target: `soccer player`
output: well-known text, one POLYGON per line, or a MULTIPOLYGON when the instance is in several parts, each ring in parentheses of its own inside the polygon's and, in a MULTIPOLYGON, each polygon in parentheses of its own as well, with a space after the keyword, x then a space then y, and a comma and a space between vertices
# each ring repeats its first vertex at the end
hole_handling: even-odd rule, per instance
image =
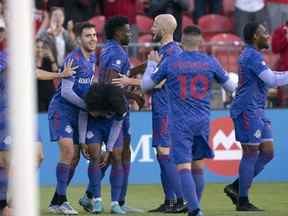
MULTIPOLYGON (((131 35, 130 28, 127 17, 119 16, 115 16, 110 18, 107 22, 104 27, 107 40, 102 49, 100 54, 99 65, 99 78, 100 82, 110 83, 112 75, 119 74, 128 75, 130 68, 129 60, 128 55, 124 48, 129 43, 131 35)), ((122 184, 121 190, 114 194, 115 197, 119 197, 118 201, 124 212, 139 212, 139 209, 129 208, 125 203, 126 194, 127 192, 128 180, 130 169, 131 154, 130 149, 130 142, 131 136, 129 132, 129 113, 128 113, 123 123, 123 136, 124 140, 123 149, 118 149, 117 158, 114 165, 112 164, 111 182, 112 186, 118 181, 114 180, 118 178, 123 179, 122 184), (123 168, 120 173, 112 168, 114 167, 119 167, 122 166, 123 168)), ((115 185, 115 189, 119 186, 115 185)), ((118 203, 114 202, 115 206, 118 203)), ((116 151, 112 154, 115 155, 116 151)))
MULTIPOLYGON (((152 94, 152 123, 153 131, 152 142, 157 151, 157 159, 159 163, 161 172, 161 181, 165 196, 165 202, 156 208, 149 211, 151 212, 180 212, 185 209, 180 181, 175 164, 170 156, 170 147, 171 143, 169 139, 168 130, 168 105, 167 90, 165 86, 153 89, 152 94), (175 196, 176 194, 177 202, 175 202, 175 196)), ((162 61, 164 61, 167 57, 177 55, 182 52, 182 51, 178 44, 173 41, 173 34, 177 26, 177 22, 173 16, 169 14, 162 14, 155 17, 152 28, 153 36, 153 40, 156 42, 160 42, 161 46, 159 52, 163 56, 162 61)), ((116 79, 112 79, 114 84, 132 85, 140 85, 140 80, 126 77, 116 79)))
POLYGON ((281 73, 273 72, 266 64, 260 50, 269 48, 268 40, 269 36, 264 26, 258 23, 248 23, 244 28, 243 33, 246 46, 239 58, 240 69, 239 72, 239 86, 236 92, 236 95, 231 107, 230 113, 234 123, 236 136, 236 140, 240 142, 243 150, 242 158, 240 162, 239 173, 239 178, 230 185, 226 186, 224 190, 236 206, 236 211, 259 211, 260 209, 249 202, 248 195, 253 179, 264 169, 265 165, 273 159, 274 154, 271 122, 265 116, 265 107, 267 96, 267 91, 269 87, 276 87, 288 84, 288 73, 281 73))
POLYGON ((76 66, 78 66, 74 75, 61 80, 61 85, 55 94, 49 106, 48 114, 50 129, 51 141, 57 141, 60 149, 60 160, 57 166, 56 171, 57 182, 56 191, 49 207, 49 212, 72 215, 78 214, 76 210, 74 210, 67 200, 66 194, 67 186, 72 177, 79 158, 79 135, 78 131, 79 129, 78 121, 81 122, 81 115, 86 108, 86 105, 83 98, 89 89, 93 78, 96 59, 95 52, 97 40, 95 26, 89 23, 81 23, 77 29, 77 36, 79 44, 79 47, 74 50, 66 57, 65 62, 66 63, 72 60, 76 66))
POLYGON ((111 189, 111 197, 112 201, 111 206, 111 213, 125 214, 125 211, 120 206, 118 202, 124 175, 118 175, 123 172, 123 165, 117 162, 122 158, 118 158, 118 153, 123 147, 123 135, 122 126, 128 111, 126 100, 123 89, 112 84, 94 84, 86 95, 85 100, 89 114, 86 139, 85 143, 88 145, 89 165, 88 171, 89 183, 86 193, 79 201, 80 205, 87 211, 95 214, 103 212, 103 207, 100 193, 101 187, 101 178, 102 174, 100 168, 106 165, 110 156, 111 156, 112 169, 110 177, 111 189), (103 161, 101 158, 101 148, 103 141, 106 145, 106 151, 103 161), (117 175, 117 179, 113 177, 117 175))
POLYGON ((197 159, 204 155, 211 156, 211 151, 208 144, 209 124, 211 89, 213 78, 226 89, 232 91, 237 87, 230 79, 216 59, 198 51, 201 34, 199 28, 195 27, 186 27, 183 33, 182 40, 182 45, 184 50, 181 54, 165 59, 156 70, 154 70, 156 63, 160 58, 157 52, 151 52, 148 57, 149 61, 142 82, 142 89, 145 91, 152 89, 163 80, 166 80, 165 84, 167 88, 169 110, 168 114, 169 124, 169 133, 171 137, 171 145, 173 159, 177 165, 177 170, 180 176, 184 197, 187 201, 188 211, 188 216, 202 216, 203 214, 200 210, 199 202, 196 190, 194 179, 191 172, 191 162, 195 159, 197 159))

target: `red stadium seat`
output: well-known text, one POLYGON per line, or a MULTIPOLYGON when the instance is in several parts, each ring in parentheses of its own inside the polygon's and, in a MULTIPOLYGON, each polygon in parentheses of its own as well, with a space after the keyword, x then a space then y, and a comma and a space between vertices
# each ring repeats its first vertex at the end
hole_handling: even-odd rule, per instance
POLYGON ((189 16, 185 14, 182 16, 182 31, 183 31, 185 27, 190 26, 194 24, 192 18, 189 16))
POLYGON ((231 72, 237 73, 239 68, 238 64, 238 60, 242 47, 242 42, 240 38, 238 36, 231 34, 222 33, 214 36, 210 39, 211 47, 211 52, 219 61, 222 65, 226 71, 231 72))
POLYGON ((198 22, 201 29, 203 33, 205 39, 208 40, 215 35, 221 33, 227 33, 232 31, 232 23, 230 19, 224 16, 213 14, 209 14, 211 15, 207 15, 200 17, 198 22))
POLYGON ((106 20, 106 17, 104 16, 96 16, 92 17, 89 21, 91 23, 95 25, 96 26, 96 30, 99 43, 100 42, 104 41, 103 40, 103 31, 106 20))
POLYGON ((235 0, 223 0, 223 11, 224 15, 228 15, 228 16, 232 14, 235 10, 235 0))
POLYGON ((149 17, 142 15, 137 15, 136 18, 136 24, 139 29, 140 36, 142 34, 150 33, 151 32, 151 28, 153 23, 153 19, 149 17))

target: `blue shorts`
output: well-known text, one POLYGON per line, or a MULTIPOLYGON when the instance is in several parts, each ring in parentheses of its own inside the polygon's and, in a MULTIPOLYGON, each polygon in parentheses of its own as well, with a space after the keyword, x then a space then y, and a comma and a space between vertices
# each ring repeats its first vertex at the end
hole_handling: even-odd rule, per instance
POLYGON ((157 117, 152 119, 152 128, 153 132, 152 137, 152 146, 155 147, 171 147, 170 138, 168 132, 168 116, 166 115, 161 116, 163 117, 157 117))
MULTIPOLYGON (((87 131, 86 140, 86 144, 98 144, 102 145, 102 143, 105 143, 106 144, 108 140, 110 131, 113 121, 113 119, 101 118, 94 118, 90 116, 89 116, 88 120, 87 131)), ((123 130, 121 131, 116 143, 114 144, 114 148, 122 148, 123 146, 123 130)))
POLYGON ((64 107, 53 107, 53 109, 49 107, 48 112, 49 125, 50 133, 50 137, 51 141, 58 141, 61 139, 65 138, 69 138, 73 139, 73 143, 75 144, 79 144, 79 130, 78 126, 79 116, 79 110, 75 108, 76 109, 67 108, 67 106, 62 106, 64 107))
POLYGON ((186 124, 182 122, 177 125, 172 126, 173 130, 171 134, 171 140, 172 144, 171 149, 171 154, 176 164, 187 163, 198 160, 206 159, 210 159, 214 157, 213 150, 210 148, 208 140, 209 140, 209 119, 196 123, 188 123, 186 124))
POLYGON ((242 143, 240 144, 258 145, 263 142, 268 141, 273 141, 272 132, 272 128, 271 123, 264 115, 264 113, 254 112, 248 111, 250 112, 243 112, 235 118, 233 118, 233 124, 234 122, 236 140, 240 142, 242 143))

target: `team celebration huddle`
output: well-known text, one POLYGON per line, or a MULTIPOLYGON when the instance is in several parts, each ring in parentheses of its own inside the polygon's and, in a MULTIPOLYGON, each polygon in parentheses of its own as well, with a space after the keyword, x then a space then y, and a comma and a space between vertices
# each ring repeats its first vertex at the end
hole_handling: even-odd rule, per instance
MULTIPOLYGON (((196 25, 184 27, 180 44, 172 39, 177 26, 176 18, 169 14, 160 14, 154 18, 152 27, 153 41, 158 46, 148 54, 145 64, 131 68, 126 48, 132 36, 128 18, 123 16, 114 16, 107 20, 104 27, 105 41, 98 56, 96 55, 97 41, 96 26, 88 22, 78 23, 76 29, 77 47, 66 56, 60 73, 51 74, 43 70, 36 70, 37 78, 42 80, 61 79, 59 86, 49 105, 48 117, 51 142, 59 143, 59 157, 56 169, 56 186, 47 211, 53 214, 78 215, 77 208, 71 204, 67 191, 81 156, 89 161, 87 170, 82 175, 87 174, 89 182, 84 193, 79 195, 79 205, 89 214, 100 214, 108 211, 114 214, 147 215, 158 213, 183 213, 189 216, 205 216, 205 208, 201 208, 201 200, 205 186, 204 171, 204 159, 213 159, 214 153, 208 141, 210 130, 210 103, 212 95, 212 84, 215 80, 227 92, 234 96, 230 109, 230 115, 234 123, 236 140, 240 142, 243 152, 237 180, 223 188, 224 194, 233 202, 236 211, 264 211, 259 207, 255 206, 249 198, 249 190, 255 177, 261 173, 274 156, 271 122, 265 116, 265 110, 268 88, 288 85, 288 73, 278 73, 272 70, 266 65, 261 51, 269 48, 269 35, 264 25, 255 22, 247 23, 243 30, 245 46, 238 60, 239 68, 239 83, 232 80, 216 58, 201 51, 203 39, 201 29, 196 25), (155 149, 160 169, 160 179, 164 194, 163 204, 158 207, 152 206, 149 212, 142 210, 140 206, 129 206, 127 202, 131 157, 130 143, 131 139, 129 116, 129 101, 134 101, 140 109, 143 105, 144 94, 151 95, 152 105, 152 145, 155 149), (105 175, 109 176, 111 205, 109 210, 104 207, 101 191, 101 181, 105 175), (112 169, 108 175, 108 167, 112 169)), ((9 160, 9 135, 7 129, 7 102, 6 89, 7 55, 4 50, 0 55, 0 93, 0 209, 3 215, 12 215, 13 210, 7 197, 9 160)), ((41 148, 41 136, 38 137, 39 147, 38 153, 39 165, 43 156, 41 148)))

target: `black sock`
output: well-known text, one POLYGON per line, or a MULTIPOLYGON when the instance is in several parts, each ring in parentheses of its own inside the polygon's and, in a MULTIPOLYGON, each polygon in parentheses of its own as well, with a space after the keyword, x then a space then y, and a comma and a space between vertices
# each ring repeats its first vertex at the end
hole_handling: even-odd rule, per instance
POLYGON ((177 204, 183 205, 184 203, 184 202, 183 198, 177 198, 177 204))
POLYGON ((89 199, 92 199, 93 198, 93 194, 91 192, 87 191, 86 190, 86 194, 89 199))
POLYGON ((0 209, 1 211, 8 205, 7 200, 0 200, 0 209))
POLYGON ((122 206, 125 204, 125 201, 121 200, 120 202, 119 200, 119 205, 122 206))
POLYGON ((58 205, 62 205, 63 203, 67 201, 66 195, 58 195, 58 205))
POLYGON ((238 191, 239 189, 239 178, 237 178, 232 184, 233 188, 238 191))
POLYGON ((54 194, 51 202, 50 205, 58 205, 58 194, 56 192, 56 190, 54 194))
POLYGON ((239 205, 241 205, 249 203, 249 201, 248 197, 239 197, 239 205))

